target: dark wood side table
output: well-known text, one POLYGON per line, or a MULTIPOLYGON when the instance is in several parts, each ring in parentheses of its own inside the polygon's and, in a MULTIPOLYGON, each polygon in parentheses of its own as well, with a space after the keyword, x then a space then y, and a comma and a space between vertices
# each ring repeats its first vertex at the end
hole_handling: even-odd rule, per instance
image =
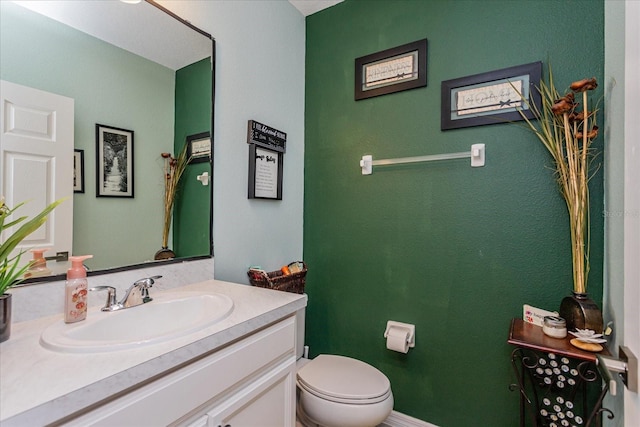
MULTIPOLYGON (((511 390, 518 390, 520 394, 520 426, 571 427, 594 427, 602 425, 602 414, 606 412, 609 418, 613 418, 613 413, 608 409, 602 407, 602 401, 608 390, 608 384, 604 383, 596 366, 596 354, 578 349, 570 344, 571 334, 562 339, 553 338, 544 334, 541 327, 527 323, 520 319, 512 319, 509 334, 508 343, 516 346, 511 355, 511 361, 518 383, 510 386, 511 390), (527 412, 529 416, 529 424, 527 424, 527 412)), ((610 356, 607 347, 600 354, 610 356)))

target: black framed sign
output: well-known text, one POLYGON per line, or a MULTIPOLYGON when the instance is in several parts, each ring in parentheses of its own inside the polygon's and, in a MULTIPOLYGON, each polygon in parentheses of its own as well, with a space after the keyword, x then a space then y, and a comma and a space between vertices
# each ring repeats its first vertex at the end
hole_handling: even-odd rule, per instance
POLYGON ((427 38, 407 44, 361 57, 355 60, 355 100, 359 100, 420 87, 427 86, 427 38))
POLYGON ((253 199, 267 199, 282 200, 283 162, 284 153, 264 148, 255 144, 249 144, 249 173, 248 198, 253 199))
POLYGON ((287 134, 284 132, 254 120, 248 120, 248 126, 247 143, 261 146, 265 148, 284 153, 286 150, 286 144, 287 134))
POLYGON ((211 162, 211 140, 209 131, 197 134, 187 136, 187 158, 189 159, 189 163, 211 162))
POLYGON ((542 68, 541 61, 445 81, 441 84, 441 130, 502 123, 513 121, 523 120, 519 110, 528 118, 534 118, 534 114, 530 107, 533 103, 540 109, 540 94, 538 90, 540 83, 542 68))
POLYGON ((134 197, 134 183, 133 153, 134 131, 99 124, 96 125, 96 197, 134 197))
POLYGON ((74 157, 73 164, 74 168, 73 173, 73 189, 74 193, 85 193, 84 174, 84 150, 78 149, 74 149, 74 157))

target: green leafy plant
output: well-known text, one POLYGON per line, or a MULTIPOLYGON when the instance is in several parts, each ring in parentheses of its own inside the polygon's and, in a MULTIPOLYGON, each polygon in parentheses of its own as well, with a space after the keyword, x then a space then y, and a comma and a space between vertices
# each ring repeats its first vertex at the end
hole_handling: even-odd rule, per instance
POLYGON ((528 119, 520 112, 526 123, 525 127, 532 131, 543 144, 552 157, 555 165, 555 173, 560 191, 565 200, 569 216, 571 237, 573 276, 573 290, 577 293, 586 293, 589 268, 589 194, 588 183, 594 172, 589 171, 594 154, 590 144, 598 135, 598 127, 596 123, 597 108, 589 111, 588 92, 597 88, 596 78, 588 78, 570 84, 570 91, 562 95, 556 90, 551 69, 549 69, 549 83, 542 81, 538 89, 541 96, 541 108, 523 98, 523 100, 535 115, 536 121, 528 119), (581 97, 582 101, 581 109, 575 97, 581 97))
POLYGON ((21 255, 25 252, 21 251, 16 255, 11 255, 19 243, 45 223, 50 212, 64 200, 59 200, 47 206, 44 210, 34 217, 29 220, 24 216, 9 220, 8 218, 25 203, 24 202, 19 204, 13 208, 8 207, 5 203, 4 198, 0 198, 0 235, 7 229, 16 226, 22 223, 18 229, 12 234, 7 237, 0 245, 0 295, 4 294, 9 288, 18 284, 24 280, 24 273, 28 270, 30 263, 19 267, 21 255))

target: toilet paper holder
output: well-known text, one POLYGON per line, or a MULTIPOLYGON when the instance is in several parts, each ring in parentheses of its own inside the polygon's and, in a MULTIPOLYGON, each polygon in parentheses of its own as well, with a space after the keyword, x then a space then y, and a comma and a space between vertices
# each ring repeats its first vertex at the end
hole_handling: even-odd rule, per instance
POLYGON ((394 321, 387 321, 387 325, 384 334, 384 338, 387 338, 390 330, 392 327, 394 328, 406 330, 409 334, 407 338, 408 347, 412 348, 415 347, 415 325, 394 321))

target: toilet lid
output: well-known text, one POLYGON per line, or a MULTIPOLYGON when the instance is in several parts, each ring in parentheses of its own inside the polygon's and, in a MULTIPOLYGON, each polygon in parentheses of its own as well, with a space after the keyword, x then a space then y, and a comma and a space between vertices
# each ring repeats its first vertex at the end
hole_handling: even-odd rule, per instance
POLYGON ((387 377, 377 369, 361 361, 343 356, 331 355, 320 355, 299 370, 297 376, 299 384, 313 394, 336 401, 347 402, 373 403, 385 399, 390 393, 390 383, 387 377))

